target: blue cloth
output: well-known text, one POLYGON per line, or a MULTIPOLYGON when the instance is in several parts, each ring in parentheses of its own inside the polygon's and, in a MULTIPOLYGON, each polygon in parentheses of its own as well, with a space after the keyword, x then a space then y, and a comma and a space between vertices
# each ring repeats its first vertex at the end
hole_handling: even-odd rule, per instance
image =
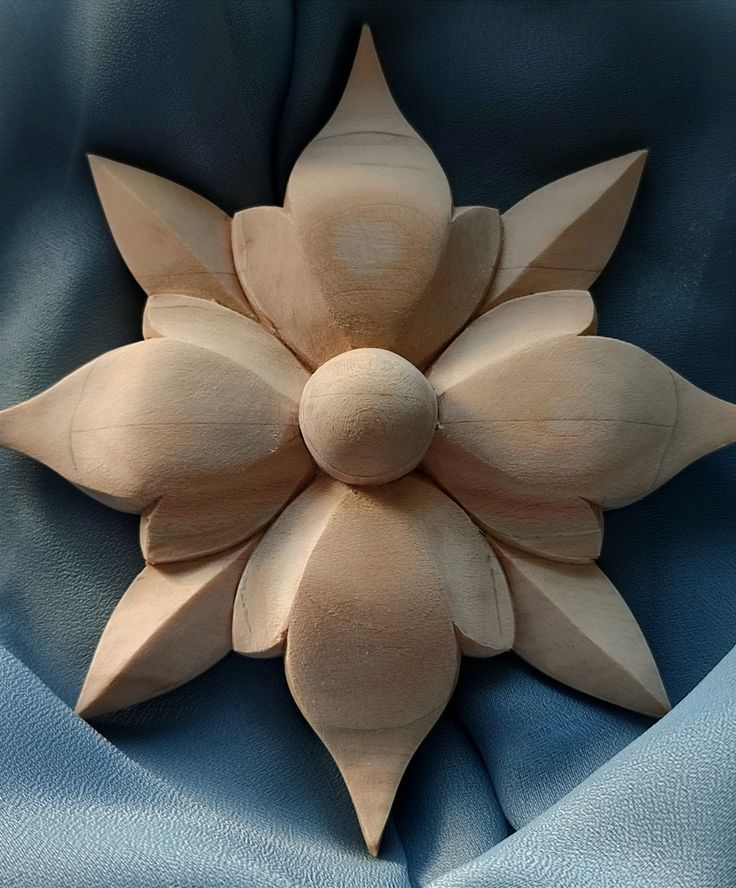
MULTIPOLYGON (((279 662, 231 657, 177 692, 88 726, 70 711, 105 620, 140 567, 136 519, 103 508, 45 469, 15 454, 0 452, 0 669, 0 883, 19 888, 181 888, 285 886, 560 888, 732 888, 736 879, 736 660, 724 657, 736 640, 736 453, 723 451, 691 467, 647 500, 608 515, 602 564, 638 617, 677 709, 659 724, 589 699, 542 677, 512 656, 464 663, 454 701, 408 768, 378 861, 366 854, 345 788, 329 756, 295 709, 279 662)), ((629 225, 607 270, 593 288, 603 333, 641 345, 704 389, 736 401, 736 206, 732 165, 736 139, 736 11, 727 2, 304 2, 143 2, 5 0, 0 9, 0 407, 25 399, 101 352, 138 338, 143 295, 117 256, 83 159, 88 150, 148 169, 195 189, 228 211, 280 200, 290 165, 329 114, 344 84, 362 20, 371 23, 387 76, 402 110, 433 148, 449 177, 457 204, 483 203, 505 209, 534 188, 595 162, 645 146, 652 152, 629 225)))

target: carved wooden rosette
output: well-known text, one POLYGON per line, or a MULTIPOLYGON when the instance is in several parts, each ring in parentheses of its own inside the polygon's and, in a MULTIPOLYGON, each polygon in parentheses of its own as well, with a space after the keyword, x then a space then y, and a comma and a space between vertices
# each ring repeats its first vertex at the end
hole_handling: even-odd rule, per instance
POLYGON ((295 164, 283 207, 255 207, 229 218, 206 200, 171 182, 111 160, 90 158, 98 193, 120 253, 147 296, 142 341, 102 355, 34 398, 0 413, 0 441, 51 466, 85 492, 114 508, 139 513, 145 567, 121 599, 101 637, 76 706, 89 719, 164 693, 202 672, 231 650, 255 657, 283 655, 294 700, 333 756, 348 786, 368 848, 375 854, 405 765, 452 695, 461 654, 485 658, 511 649, 551 677, 591 695, 656 717, 668 711, 667 697, 646 641, 621 596, 595 565, 602 538, 601 510, 644 497, 690 462, 736 439, 736 408, 706 394, 633 345, 595 336, 595 310, 587 289, 608 261, 628 216, 646 154, 637 152, 591 167, 538 190, 502 215, 485 207, 454 208, 447 180, 429 148, 400 114, 387 87, 366 28, 339 108, 295 164))

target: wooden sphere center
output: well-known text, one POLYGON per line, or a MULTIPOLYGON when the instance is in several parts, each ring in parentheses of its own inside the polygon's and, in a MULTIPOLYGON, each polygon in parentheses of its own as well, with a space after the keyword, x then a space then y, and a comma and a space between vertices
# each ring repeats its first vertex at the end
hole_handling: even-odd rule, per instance
POLYGON ((437 402, 434 390, 424 375, 412 364, 395 353, 377 348, 359 348, 338 355, 319 367, 305 386, 300 403, 299 418, 303 438, 314 459, 323 471, 343 482, 359 485, 380 484, 400 478, 418 465, 430 445, 437 423, 437 402))

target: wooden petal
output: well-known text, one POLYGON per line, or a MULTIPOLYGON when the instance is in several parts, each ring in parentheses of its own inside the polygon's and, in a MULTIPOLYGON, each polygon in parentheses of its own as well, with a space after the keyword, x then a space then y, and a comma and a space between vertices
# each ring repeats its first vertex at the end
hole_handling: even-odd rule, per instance
POLYGON ((143 325, 145 338, 165 337, 205 348, 231 360, 250 371, 262 367, 270 385, 292 401, 298 403, 309 375, 292 353, 278 340, 257 323, 215 303, 188 296, 162 294, 148 298, 144 314, 143 325))
POLYGON ((203 490, 187 490, 166 494, 145 510, 141 517, 140 542, 144 556, 150 564, 173 562, 204 556, 236 544, 267 525, 289 500, 305 486, 314 475, 315 466, 300 437, 296 437, 281 444, 275 452, 219 479, 215 479, 203 490))
POLYGON ((230 632, 233 598, 246 561, 256 543, 255 538, 244 545, 208 559, 163 567, 147 566, 133 582, 114 611, 102 635, 76 706, 77 713, 88 719, 155 697, 183 684, 206 670, 230 651, 230 632))
POLYGON ((333 755, 348 785, 369 848, 375 853, 401 775, 414 750, 441 713, 453 689, 460 655, 452 626, 455 620, 484 656, 511 645, 513 634, 512 614, 503 575, 480 534, 458 508, 427 481, 411 474, 396 482, 375 487, 353 488, 323 476, 299 496, 268 530, 241 582, 234 612, 234 649, 254 655, 276 654, 286 640, 286 673, 297 704, 333 755))
POLYGON ((599 557, 603 536, 603 524, 600 509, 579 498, 571 497, 545 497, 542 493, 535 495, 516 486, 491 466, 477 459, 439 434, 435 439, 421 466, 471 515, 478 525, 492 537, 528 552, 550 559, 573 562, 586 562, 599 557))
POLYGON ((346 91, 333 117, 297 160, 289 182, 284 210, 259 206, 236 215, 232 232, 235 261, 242 284, 257 311, 307 363, 314 367, 349 348, 378 347, 389 349, 422 366, 465 324, 487 289, 499 252, 500 228, 497 211, 479 206, 453 211, 449 185, 434 155, 402 116, 388 91, 368 29, 364 30, 346 91))
POLYGON ((91 155, 89 159, 98 193, 116 244, 128 267, 147 294, 178 293, 217 301, 236 311, 252 316, 252 312, 239 285, 232 258, 230 218, 210 202, 191 191, 166 179, 127 165, 91 155))
POLYGON ((629 214, 646 158, 646 151, 636 151, 567 176, 532 193, 503 214, 503 248, 497 273, 480 311, 513 298, 543 291, 559 289, 587 289, 606 265, 618 241, 629 214))
POLYGON ((476 320, 456 338, 433 365, 428 376, 438 395, 467 378, 486 371, 491 365, 501 361, 531 345, 565 335, 594 334, 596 327, 595 306, 589 293, 585 291, 561 290, 530 295, 496 307, 476 320))
MULTIPOLYGON (((299 438, 296 401, 271 386, 269 362, 253 352, 251 370, 210 351, 180 341, 160 339, 130 345, 99 357, 35 398, 0 413, 0 442, 42 461, 82 488, 117 507, 138 511, 166 494, 195 493, 221 487, 279 451, 282 447, 299 438)), ((283 501, 274 504, 274 512, 283 505, 283 501)))
POLYGON ((549 562, 496 546, 511 586, 517 627, 514 650, 542 672, 576 689, 614 704, 655 717, 663 715, 669 710, 669 702, 651 652, 632 614, 616 589, 595 565, 565 565, 549 562))
POLYGON ((597 337, 561 337, 520 351, 498 364, 479 363, 475 370, 448 387, 439 398, 440 436, 479 462, 489 465, 527 492, 553 499, 577 497, 608 507, 622 505, 649 493, 693 460, 736 439, 736 408, 699 390, 634 345, 597 337))

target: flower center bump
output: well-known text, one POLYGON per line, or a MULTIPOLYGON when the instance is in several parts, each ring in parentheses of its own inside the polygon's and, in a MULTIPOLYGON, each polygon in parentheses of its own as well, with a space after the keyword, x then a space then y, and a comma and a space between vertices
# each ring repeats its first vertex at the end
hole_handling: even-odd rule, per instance
POLYGON ((299 410, 299 420, 302 434, 307 447, 322 470, 341 481, 356 485, 379 484, 397 479, 416 467, 429 447, 435 430, 437 418, 437 402, 434 390, 423 374, 407 360, 389 351, 375 348, 359 348, 338 355, 319 367, 304 387, 299 410))

